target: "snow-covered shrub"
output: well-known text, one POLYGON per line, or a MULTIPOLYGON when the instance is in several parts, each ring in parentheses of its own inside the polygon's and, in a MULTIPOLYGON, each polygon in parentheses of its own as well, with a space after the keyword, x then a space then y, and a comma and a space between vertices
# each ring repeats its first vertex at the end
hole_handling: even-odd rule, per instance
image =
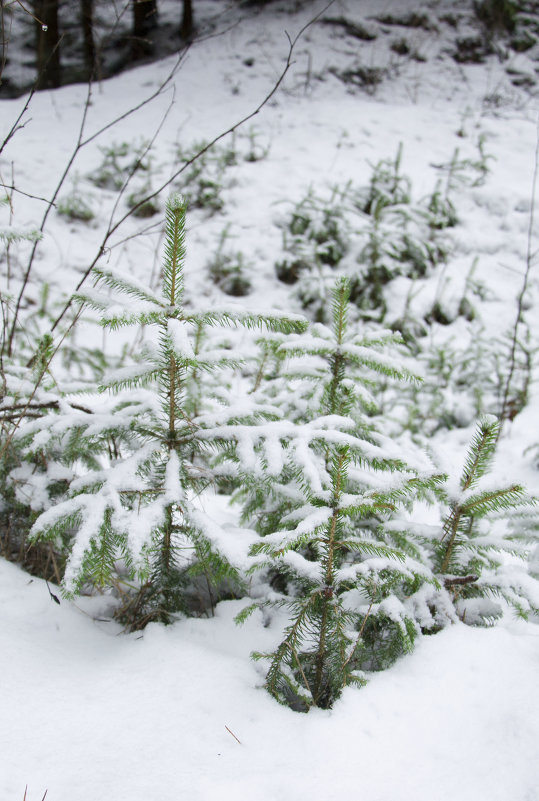
POLYGON ((295 364, 296 384, 290 388, 310 401, 302 423, 269 423, 273 427, 274 449, 261 452, 265 470, 245 476, 245 514, 264 536, 252 549, 256 570, 265 570, 270 583, 267 596, 240 615, 240 621, 256 606, 286 608, 290 621, 283 640, 274 653, 254 655, 270 661, 265 685, 274 697, 303 711, 311 706, 330 707, 346 684, 363 684, 365 670, 386 667, 400 654, 409 651, 421 626, 436 624, 426 605, 439 584, 404 528, 387 535, 381 522, 418 494, 434 487, 439 480, 407 465, 400 449, 374 427, 366 412, 375 405, 370 391, 371 375, 382 374, 397 379, 412 378, 399 362, 382 351, 399 336, 384 331, 365 334, 348 328, 349 282, 342 278, 335 287, 332 328, 317 324, 308 334, 295 336, 284 342, 281 349, 295 364))
POLYGON ((76 186, 73 191, 60 199, 57 206, 57 210, 59 214, 73 221, 89 222, 94 219, 95 213, 90 202, 76 186))
POLYGON ((457 481, 450 477, 439 491, 444 499, 446 506, 441 535, 433 540, 433 569, 451 596, 460 619, 471 624, 488 624, 502 615, 499 599, 503 600, 524 618, 539 612, 539 583, 528 574, 527 565, 530 553, 530 542, 537 544, 537 533, 530 529, 527 536, 508 532, 507 521, 535 502, 518 483, 503 487, 491 479, 490 470, 496 447, 500 424, 494 416, 485 416, 479 421, 465 461, 463 472, 457 481))
POLYGON ((181 178, 180 188, 190 207, 204 209, 214 213, 222 210, 224 206, 222 192, 226 184, 225 171, 238 163, 238 155, 235 144, 236 140, 232 138, 225 146, 214 145, 211 149, 205 141, 194 142, 189 148, 178 147, 177 154, 180 161, 191 164, 181 178))
MULTIPOLYGON (((41 415, 44 410, 59 403, 59 394, 46 370, 48 357, 52 346, 52 336, 43 333, 50 319, 48 284, 43 284, 37 303, 26 313, 24 327, 17 321, 17 301, 9 293, 10 276, 19 266, 19 250, 40 239, 42 234, 34 228, 19 228, 10 223, 0 227, 0 261, 6 261, 6 285, 0 292, 0 305, 3 323, 0 363, 0 556, 21 563, 32 573, 55 579, 61 570, 62 555, 47 548, 31 547, 28 538, 29 531, 35 519, 37 507, 31 494, 22 491, 13 479, 13 470, 35 475, 38 483, 50 468, 44 458, 33 465, 25 464, 25 456, 16 437, 16 433, 22 421, 41 415)), ((58 474, 50 489, 51 494, 57 496, 62 490, 62 477, 58 474)), ((10 208, 10 197, 0 198, 0 205, 10 208)))
POLYGON ((150 142, 142 141, 136 143, 124 141, 120 143, 114 142, 107 146, 99 147, 103 157, 101 164, 88 176, 90 181, 99 188, 120 191, 134 173, 140 171, 147 172, 150 168, 150 161, 147 155, 150 142))
POLYGON ((395 159, 382 159, 374 166, 368 188, 360 191, 358 198, 361 210, 367 214, 374 214, 374 210, 382 207, 406 205, 411 202, 411 179, 401 173, 402 151, 402 142, 398 148, 395 159))
POLYGON ((243 253, 239 251, 235 252, 225 247, 229 234, 229 230, 227 226, 221 234, 216 252, 208 264, 209 272, 213 281, 225 294, 236 297, 242 297, 249 294, 252 288, 248 274, 250 265, 246 263, 243 253))
POLYGON ((279 280, 286 284, 296 284, 302 272, 309 271, 322 266, 336 268, 349 249, 349 224, 346 220, 342 206, 344 191, 335 189, 327 200, 315 195, 311 188, 304 199, 297 203, 283 225, 283 250, 286 256, 274 266, 279 280))
POLYGON ((314 320, 326 323, 331 302, 331 289, 336 275, 346 275, 350 280, 351 300, 358 308, 360 317, 383 320, 386 312, 385 288, 395 277, 422 278, 448 259, 452 245, 444 231, 457 223, 455 210, 450 196, 453 185, 448 177, 444 190, 438 181, 431 195, 416 201, 412 200, 412 186, 410 178, 401 172, 402 146, 394 159, 384 159, 373 166, 369 185, 355 188, 350 182, 343 186, 334 186, 326 199, 311 189, 280 224, 283 230, 282 254, 275 263, 276 275, 281 282, 294 286, 294 293, 314 320))
POLYGON ((460 338, 432 335, 429 344, 418 342, 416 356, 423 381, 420 387, 416 385, 404 386, 396 402, 404 426, 420 438, 430 436, 438 430, 467 427, 483 414, 490 414, 499 418, 512 419, 525 407, 528 401, 535 351, 526 333, 513 343, 511 332, 501 337, 490 337, 479 322, 474 321, 464 330, 460 329, 460 338), (511 363, 513 363, 509 392, 505 391, 511 363))
MULTIPOLYGON (((207 455, 216 447, 215 414, 205 418, 188 392, 196 374, 236 364, 237 359, 224 349, 200 350, 201 327, 218 325, 261 326, 282 331, 303 330, 304 321, 285 315, 266 315, 216 308, 204 312, 188 311, 184 304, 183 272, 186 204, 182 197, 174 194, 167 204, 163 291, 161 295, 125 274, 96 267, 94 277, 113 291, 113 298, 96 290, 87 290, 79 299, 100 312, 103 325, 112 331, 123 327, 143 325, 155 334, 137 364, 105 374, 101 390, 118 393, 90 412, 48 415, 25 428, 29 454, 43 444, 58 447, 75 472, 64 500, 45 510, 32 527, 34 541, 69 539, 70 554, 63 582, 65 596, 79 592, 85 583, 101 586, 114 582, 119 559, 123 562, 123 570, 142 585, 129 611, 132 625, 142 625, 151 619, 169 620, 171 614, 186 607, 185 586, 192 576, 202 574, 209 580, 238 586, 239 576, 220 550, 219 537, 226 539, 218 524, 208 519, 197 502, 197 495, 215 480, 207 455), (92 456, 84 471, 76 471, 82 453, 92 456)), ((238 417, 238 410, 219 407, 217 417, 227 422, 238 417)))

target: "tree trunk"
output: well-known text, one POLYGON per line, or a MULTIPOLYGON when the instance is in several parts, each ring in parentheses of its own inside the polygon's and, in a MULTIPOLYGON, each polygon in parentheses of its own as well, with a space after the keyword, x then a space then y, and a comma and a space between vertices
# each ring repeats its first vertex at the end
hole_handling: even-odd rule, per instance
POLYGON ((183 7, 182 22, 180 28, 180 35, 182 39, 189 40, 193 33, 193 21, 192 0, 183 0, 183 7))
POLYGON ((2 82, 2 74, 7 61, 7 52, 9 36, 11 14, 12 10, 5 7, 4 3, 0 0, 0 86, 2 82))
POLYGON ((95 77, 97 66, 95 44, 93 34, 93 8, 94 0, 81 0, 80 7, 83 36, 84 58, 87 75, 88 79, 95 77))
POLYGON ((36 40, 36 53, 37 79, 36 84, 38 89, 59 87, 61 82, 60 43, 58 20, 58 0, 34 0, 34 14, 37 19, 36 26, 37 35, 36 40))
POLYGON ((141 58, 152 54, 153 50, 153 42, 147 35, 157 24, 157 0, 133 0, 133 36, 132 55, 133 59, 141 58))

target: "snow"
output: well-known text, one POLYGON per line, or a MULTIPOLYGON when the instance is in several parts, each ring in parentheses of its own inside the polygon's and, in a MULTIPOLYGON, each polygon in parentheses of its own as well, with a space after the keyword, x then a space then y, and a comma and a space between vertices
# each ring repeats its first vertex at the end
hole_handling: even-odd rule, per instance
POLYGON ((173 345, 175 354, 183 360, 187 362, 195 360, 195 354, 189 336, 189 326, 183 321, 172 318, 168 320, 168 332, 173 345))
MULTIPOLYGON (((539 625, 506 618, 493 629, 477 629, 458 622, 433 636, 420 638, 414 653, 372 678, 363 690, 347 689, 331 711, 315 710, 303 716, 280 706, 263 691, 263 667, 249 660, 250 651, 274 649, 287 622, 284 612, 268 621, 258 611, 240 628, 233 619, 249 600, 220 602, 214 618, 184 619, 167 628, 152 624, 142 633, 124 634, 116 623, 104 622, 116 602, 111 596, 53 603, 45 584, 3 560, 0 564, 0 798, 31 801, 81 801, 101 799, 227 801, 249 796, 258 801, 342 801, 539 801, 539 682, 539 625)), ((499 59, 480 65, 458 65, 444 54, 449 30, 434 37, 419 29, 410 34, 429 60, 396 62, 384 39, 362 44, 322 24, 309 29, 299 41, 292 68, 279 92, 248 125, 270 150, 264 160, 233 166, 222 216, 195 209, 187 213, 186 304, 194 321, 200 305, 220 317, 232 308, 208 279, 207 266, 217 249, 224 225, 252 263, 257 291, 233 307, 238 318, 271 313, 277 329, 282 318, 302 322, 300 303, 289 287, 274 280, 274 261, 283 244, 279 222, 310 189, 327 197, 335 185, 366 186, 374 163, 393 156, 403 142, 402 173, 411 176, 414 198, 429 194, 458 147, 460 159, 476 160, 479 137, 484 136, 490 171, 483 186, 458 185, 459 225, 445 232, 456 252, 447 267, 420 282, 401 276, 391 285, 386 323, 408 317, 422 320, 437 300, 451 318, 465 293, 472 296, 478 319, 431 327, 432 350, 457 344, 463 360, 480 335, 491 342, 513 327, 525 267, 537 131, 537 95, 515 87, 499 59), (356 61, 393 70, 372 96, 342 83, 328 68, 345 69, 356 61)), ((171 101, 175 101, 155 143, 151 179, 156 188, 178 167, 178 147, 216 136, 255 109, 280 75, 289 40, 324 3, 313 2, 291 15, 268 11, 244 19, 192 47, 168 90, 92 142, 93 133, 152 93, 173 69, 174 57, 126 73, 94 87, 82 147, 75 162, 78 179, 100 208, 90 226, 69 222, 52 212, 34 266, 27 299, 39 304, 38 285, 49 283, 53 297, 73 292, 101 245, 104 230, 111 229, 126 211, 110 191, 97 194, 88 181, 103 159, 98 145, 152 138, 171 101)), ((50 196, 78 137, 87 90, 80 84, 33 96, 28 122, 16 132, 6 152, 16 166, 16 186, 41 197, 50 196)), ((153 303, 159 280, 161 227, 131 219, 108 240, 103 264, 114 274, 122 274, 153 303)), ((538 385, 532 382, 528 406, 505 426, 494 471, 501 487, 520 481, 537 495, 538 385)), ((255 536, 235 527, 235 518, 221 496, 207 496, 193 516, 239 566, 255 536)), ((474 425, 432 434, 432 457, 452 476, 452 498, 460 495, 458 482, 474 425)), ((304 427, 304 439, 293 439, 293 453, 317 487, 321 481, 307 445, 315 437, 345 445, 354 439, 331 428, 343 422, 329 418, 304 427)), ((364 0, 360 15, 354 3, 338 1, 330 14, 358 16, 418 7, 412 0, 364 0)), ((17 232, 36 231, 44 211, 42 202, 14 193, 13 204, 17 232)), ((284 457, 279 440, 293 434, 285 420, 266 424, 265 458, 276 475, 284 457)), ((6 135, 26 99, 0 101, 0 141, 6 135)), ((464 421, 474 416, 468 400, 444 388, 446 404, 464 421)), ((182 323, 170 321, 175 348, 188 359, 193 354, 182 323)), ((238 444, 244 465, 259 468, 253 440, 244 433, 238 444)), ((405 525, 430 537, 440 535, 428 512, 405 525)), ((126 487, 148 449, 117 474, 118 488, 126 487)), ((536 310, 539 290, 535 262, 527 302, 536 310)), ((533 75, 533 61, 519 53, 512 68, 533 75)), ((16 296, 22 275, 14 270, 2 290, 16 296)), ((538 345, 537 315, 528 314, 533 347, 538 345)), ((426 458, 409 447, 410 461, 426 470, 426 458)), ((82 495, 68 503, 73 512, 94 495, 82 495)), ((139 529, 129 532, 134 549, 142 546, 139 529)), ((96 302, 105 296, 85 286, 83 292, 96 302)), ((442 1, 438 7, 461 10, 465 4, 442 1)), ((226 410, 212 416, 211 425, 230 418, 226 410)), ((247 131, 237 131, 238 150, 245 147, 247 131)), ((4 181, 10 169, 7 159, 0 164, 4 181)), ((82 331, 99 346, 93 327, 82 331)), ((160 515, 163 502, 146 511, 160 515)), ((227 427, 232 439, 242 428, 227 427)), ((346 347, 362 357, 361 346, 346 347)))
POLYGON ((166 629, 152 623, 143 634, 121 635, 116 624, 94 622, 85 611, 85 597, 74 605, 52 603, 43 584, 30 578, 13 565, 1 563, 0 591, 3 621, 0 631, 0 665, 3 682, 0 740, 2 747, 0 786, 3 798, 22 798, 27 783, 29 801, 40 800, 46 788, 55 801, 92 801, 96 798, 117 798, 209 801, 217 796, 227 801, 246 795, 260 800, 326 798, 333 801, 358 794, 372 801, 477 801, 537 801, 539 770, 536 760, 539 632, 536 626, 517 624, 480 631, 458 624, 420 642, 414 653, 374 679, 362 690, 347 689, 332 711, 314 710, 302 716, 278 705, 257 686, 261 680, 257 666, 248 659, 251 647, 269 648, 276 643, 276 631, 260 627, 260 613, 256 613, 240 628, 232 622, 242 602, 221 602, 214 619, 186 620, 166 629))

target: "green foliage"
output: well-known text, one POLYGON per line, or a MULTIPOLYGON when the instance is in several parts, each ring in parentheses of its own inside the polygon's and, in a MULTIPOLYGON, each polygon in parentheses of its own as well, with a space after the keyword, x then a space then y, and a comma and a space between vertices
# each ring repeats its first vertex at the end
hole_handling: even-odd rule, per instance
POLYGON ((245 475, 246 513, 265 535, 252 547, 256 570, 266 570, 273 590, 261 605, 286 609, 291 620, 275 653, 254 655, 270 662, 265 686, 278 700, 302 711, 313 705, 328 708, 346 685, 364 683, 364 670, 385 667, 400 654, 409 651, 420 628, 413 606, 424 608, 425 584, 435 589, 438 582, 417 558, 419 554, 404 529, 387 537, 381 522, 419 493, 437 485, 437 478, 420 477, 398 457, 398 449, 369 425, 364 410, 374 403, 367 389, 370 372, 401 379, 412 377, 397 362, 379 350, 398 338, 388 332, 360 334, 348 328, 349 282, 342 278, 334 289, 332 329, 318 325, 306 336, 298 335, 283 343, 281 350, 298 363, 295 375, 313 388, 304 394, 309 400, 303 422, 290 429, 275 422, 274 438, 285 442, 284 457, 280 468, 273 451, 266 452, 261 483, 245 475), (383 636, 375 637, 376 627, 383 629, 383 636))
POLYGON ((283 234, 282 256, 275 263, 276 275, 281 282, 294 286, 294 293, 316 321, 327 322, 327 308, 331 301, 331 288, 336 275, 347 275, 351 283, 351 300, 363 318, 383 320, 386 313, 386 286, 398 276, 414 279, 425 277, 448 259, 452 247, 446 232, 458 222, 452 196, 458 184, 457 174, 463 176, 475 171, 480 174, 472 179, 476 185, 485 178, 488 158, 480 141, 480 157, 477 161, 453 159, 444 185, 438 180, 430 196, 413 201, 411 179, 402 172, 402 145, 393 159, 384 159, 373 166, 369 185, 357 188, 350 183, 333 187, 328 197, 317 196, 311 188, 282 222, 283 234))
POLYGON ((100 587, 114 582, 119 562, 130 577, 140 582, 140 595, 134 604, 136 615, 129 623, 135 627, 154 619, 166 621, 176 612, 186 610, 189 577, 202 573, 213 586, 241 587, 240 577, 219 549, 227 536, 216 523, 209 521, 196 503, 196 496, 215 479, 207 457, 219 443, 215 434, 197 406, 201 400, 187 396, 195 376, 237 363, 221 349, 206 351, 200 347, 204 327, 222 325, 266 328, 277 331, 300 331, 304 321, 283 314, 263 315, 215 309, 199 312, 189 311, 184 300, 185 218, 186 202, 177 194, 167 202, 162 295, 114 269, 95 268, 96 282, 112 290, 113 297, 88 289, 79 299, 100 312, 102 324, 111 331, 126 326, 148 326, 153 333, 138 363, 104 374, 101 391, 115 393, 91 413, 49 415, 25 430, 28 453, 35 452, 36 444, 57 449, 69 466, 85 464, 87 471, 71 480, 66 499, 45 510, 32 527, 33 539, 53 541, 73 537, 62 589, 68 597, 80 591, 86 582, 100 587))
POLYGON ((260 133, 255 127, 251 126, 246 135, 247 143, 248 143, 246 152, 244 154, 244 160, 251 163, 260 161, 266 158, 269 153, 270 148, 269 144, 261 144, 260 141, 261 138, 260 133))
POLYGON ((256 130, 252 129, 247 135, 249 144, 245 154, 242 141, 235 134, 227 140, 226 145, 214 145, 210 147, 206 141, 195 142, 187 149, 178 146, 177 155, 180 160, 186 163, 188 167, 181 177, 181 190, 192 208, 205 209, 212 213, 220 211, 224 208, 223 190, 231 184, 231 179, 226 176, 226 172, 230 168, 238 165, 241 159, 253 162, 264 158, 267 152, 256 143, 257 135, 256 130))
POLYGON ((456 148, 451 159, 448 163, 438 165, 438 168, 441 172, 446 173, 446 180, 445 199, 449 198, 452 193, 460 189, 464 186, 469 186, 476 187, 484 185, 490 169, 489 162, 494 158, 486 152, 484 135, 480 135, 476 141, 477 153, 476 157, 461 157, 459 148, 456 148))
MULTIPOLYGON (((30 227, 25 229, 18 228, 11 223, 0 225, 0 242, 9 248, 11 244, 18 242, 34 242, 42 239, 42 233, 36 229, 30 227)), ((11 209, 11 198, 6 194, 0 196, 0 207, 5 206, 11 209)))
POLYGON ((16 242, 31 242, 40 240, 42 236, 41 232, 34 230, 24 230, 13 227, 0 229, 0 240, 7 246, 16 242))
POLYGON ((496 599, 502 599, 515 609, 520 616, 527 617, 530 612, 536 614, 539 607, 539 593, 522 568, 515 570, 507 561, 528 560, 529 546, 508 536, 502 525, 504 521, 535 502, 519 484, 504 485, 493 484, 489 476, 495 452, 500 424, 494 417, 485 416, 479 422, 467 454, 457 489, 451 481, 440 491, 447 505, 440 539, 434 543, 434 568, 452 598, 460 617, 467 622, 475 624, 490 623, 503 613, 496 599))
MULTIPOLYGON (((389 435, 405 431, 421 443, 439 428, 469 425, 473 417, 492 410, 512 419, 528 402, 534 351, 527 336, 516 342, 514 375, 506 400, 507 348, 483 333, 477 320, 467 329, 471 340, 458 348, 447 334, 434 347, 412 342, 426 374, 422 387, 407 368, 402 336, 372 323, 384 318, 388 284, 399 277, 411 283, 432 273, 451 253, 447 232, 458 223, 453 196, 464 186, 479 186, 487 178, 489 157, 480 138, 476 160, 455 153, 429 196, 414 201, 411 181, 402 171, 402 150, 373 166, 367 187, 334 187, 325 198, 310 190, 283 221, 283 255, 274 268, 315 320, 308 332, 299 317, 213 307, 201 312, 185 294, 184 279, 186 198, 175 194, 167 204, 162 291, 157 291, 108 266, 94 269, 96 285, 78 298, 97 313, 108 332, 136 328, 136 342, 112 359, 69 338, 60 353, 76 382, 59 387, 48 368, 56 346, 50 334, 47 289, 17 337, 15 356, 1 363, 0 550, 10 558, 29 551, 29 529, 43 576, 60 580, 67 598, 90 587, 116 586, 125 598, 121 619, 133 629, 153 620, 169 621, 178 613, 210 614, 219 599, 234 597, 252 587, 255 601, 237 617, 243 621, 256 607, 268 609, 270 625, 283 625, 282 640, 274 651, 254 656, 269 662, 265 685, 276 699, 298 710, 330 707, 347 685, 363 685, 369 672, 384 669, 411 650, 419 633, 434 632, 457 617, 473 625, 494 622, 508 603, 522 618, 539 612, 537 582, 525 568, 538 538, 533 516, 515 517, 534 506, 520 484, 497 484, 489 478, 500 426, 490 417, 482 418, 458 479, 435 474, 409 443, 402 449, 389 435), (240 553, 231 531, 208 518, 198 497, 209 489, 231 494, 243 504, 242 522, 249 525, 251 571, 243 572, 228 557, 240 553), (440 526, 414 523, 414 500, 441 501, 440 526), (80 402, 77 394, 84 385, 101 388, 80 402), (256 331, 258 353, 246 331, 256 331)), ((252 131, 245 146, 236 138, 195 158, 204 142, 179 157, 193 163, 182 177, 193 206, 218 212, 234 166, 265 157, 252 131)), ((411 339, 420 337, 426 323, 474 319, 473 298, 488 290, 472 280, 473 266, 460 301, 451 309, 440 291, 430 312, 415 321, 408 302, 403 320, 411 339)), ((251 290, 252 265, 227 248, 226 228, 208 272, 213 282, 227 295, 244 296, 251 290)), ((120 191, 137 171, 147 171, 146 143, 135 152, 126 143, 106 149, 96 183, 120 191)), ((58 211, 73 219, 84 219, 84 198, 73 191, 58 211)), ((38 235, 8 228, 0 234, 7 247, 38 235)), ((126 198, 132 209, 152 190, 146 175, 143 184, 126 198)), ((136 209, 143 217, 159 210, 153 201, 136 209)))
MULTIPOLYGON (((51 334, 40 332, 50 323, 50 311, 48 301, 48 285, 44 284, 39 302, 26 317, 24 328, 16 326, 12 354, 7 354, 5 338, 1 359, 0 404, 0 555, 23 565, 31 573, 59 583, 65 560, 61 543, 40 545, 32 544, 29 537, 30 530, 39 512, 63 497, 72 474, 62 466, 55 453, 47 453, 39 446, 31 457, 26 451, 24 438, 19 432, 52 409, 58 409, 63 399, 48 369, 54 346, 51 334)), ((10 303, 2 297, 2 309, 4 320, 9 319, 10 303)))
POLYGON ((520 5, 512 0, 482 0, 474 3, 474 9, 477 17, 490 32, 498 32, 503 31, 511 33, 515 31, 517 14, 520 5))
POLYGON ((363 212, 373 215, 382 208, 410 203, 411 197, 411 182, 409 178, 401 174, 402 150, 402 143, 400 143, 394 160, 390 159, 383 159, 374 166, 369 185, 360 205, 363 212))
POLYGON ((91 207, 82 197, 74 195, 64 197, 58 204, 58 213, 72 220, 84 222, 89 222, 94 219, 95 215, 91 207))
POLYGON ((276 265, 277 277, 285 283, 292 284, 296 282, 302 269, 309 269, 315 266, 326 265, 332 268, 336 267, 348 250, 347 234, 341 206, 342 194, 337 190, 333 191, 328 202, 316 197, 311 189, 305 198, 296 205, 286 222, 283 232, 283 249, 290 254, 289 258, 276 265))
MULTIPOLYGON (((492 414, 499 418, 512 420, 526 406, 529 396, 536 350, 532 346, 528 332, 518 339, 514 347, 515 364, 510 388, 504 405, 505 389, 513 345, 510 333, 500 337, 489 336, 479 322, 473 321, 464 332, 461 328, 458 340, 451 336, 433 334, 428 345, 418 342, 416 356, 423 379, 421 387, 412 384, 402 389, 400 403, 407 427, 415 434, 428 436, 443 428, 449 429, 466 427, 483 414, 492 414)), ((451 315, 463 310, 463 299, 458 307, 453 303, 453 310, 444 311, 442 306, 436 317, 434 308, 428 321, 451 323, 451 315)))
POLYGON ((150 168, 150 162, 147 156, 149 144, 146 140, 136 143, 124 142, 119 143, 114 142, 107 146, 99 148, 103 156, 101 164, 88 176, 90 181, 98 188, 119 191, 126 185, 131 176, 140 171, 147 172, 150 168))
POLYGON ((144 219, 152 217, 160 212, 160 207, 157 199, 154 197, 147 200, 146 198, 152 194, 151 184, 147 183, 127 196, 127 205, 132 211, 133 216, 144 219))
POLYGON ((251 290, 251 282, 246 274, 249 266, 245 262, 243 254, 239 251, 235 253, 224 249, 229 235, 229 228, 225 227, 221 234, 217 250, 209 265, 209 271, 213 281, 225 294, 236 297, 242 297, 249 294, 251 290))

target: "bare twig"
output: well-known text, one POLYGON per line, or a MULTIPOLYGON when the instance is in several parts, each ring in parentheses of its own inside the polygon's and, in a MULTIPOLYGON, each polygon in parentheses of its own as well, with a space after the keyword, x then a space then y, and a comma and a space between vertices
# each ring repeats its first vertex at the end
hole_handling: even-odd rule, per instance
POLYGON ((238 743, 238 744, 242 745, 241 741, 238 738, 230 729, 225 723, 225 728, 238 743))
POLYGON ((38 200, 54 206, 55 204, 48 199, 40 196, 29 193, 17 188, 15 185, 9 185, 2 182, 1 185, 4 190, 8 190, 22 195, 31 199, 38 200))
POLYGON ((289 647, 296 661, 297 666, 300 673, 303 679, 306 689, 314 700, 314 696, 300 661, 299 656, 296 651, 290 643, 288 643, 288 647, 289 647))
POLYGON ((479 576, 475 575, 470 575, 462 577, 451 577, 453 578, 445 577, 444 580, 444 587, 448 588, 465 585, 477 582, 479 580, 479 576))
MULTIPOLYGON (((82 138, 90 105, 92 93, 92 84, 91 81, 88 85, 87 95, 85 103, 76 146, 73 150, 42 219, 39 231, 43 232, 51 209, 59 193, 77 155, 81 147, 82 138)), ((19 311, 30 275, 38 244, 38 240, 35 240, 17 299, 7 345, 7 354, 11 356, 12 352, 14 338, 17 328, 19 311)))
MULTIPOLYGON (((116 222, 111 218, 106 232, 93 260, 76 286, 73 294, 63 308, 51 327, 51 333, 55 331, 73 303, 73 295, 79 291, 97 263, 108 249, 108 243, 111 237, 130 216, 145 203, 155 198, 198 159, 219 141, 232 133, 259 114, 279 89, 293 64, 293 57, 296 45, 307 29, 317 22, 336 0, 331 0, 323 9, 303 26, 293 39, 287 34, 289 47, 284 66, 275 83, 255 109, 224 131, 216 136, 188 160, 154 191, 145 196, 116 222)), ((154 93, 126 112, 103 126, 93 134, 84 139, 83 135, 90 103, 92 84, 89 84, 88 91, 76 145, 53 195, 51 203, 56 199, 76 157, 81 149, 111 127, 140 109, 162 94, 175 75, 187 52, 187 47, 180 55, 170 73, 154 93)), ((34 389, 0 450, 0 458, 5 454, 21 421, 31 406, 38 388, 52 360, 80 317, 82 310, 80 306, 69 325, 63 332, 35 381, 34 389)), ((11 327, 7 354, 11 353, 17 324, 17 320, 26 285, 29 278, 36 250, 34 244, 17 302, 14 317, 11 327)), ((49 206, 43 218, 40 230, 44 228, 51 206, 49 206)), ((26 105, 18 119, 22 116, 28 105, 28 100, 26 105)), ((15 125, 11 137, 16 129, 15 125)))
POLYGON ((342 666, 345 667, 349 663, 355 654, 359 645, 368 619, 371 613, 374 602, 375 601, 371 601, 370 605, 364 618, 357 637, 356 642, 347 659, 342 666))
POLYGON ((511 345, 509 359, 509 367, 504 388, 503 398, 500 415, 500 424, 497 439, 501 436, 503 425, 508 416, 510 401, 511 386, 516 368, 516 359, 519 340, 519 329, 523 321, 524 301, 528 289, 534 253, 532 249, 533 243, 533 232, 535 220, 536 193, 539 171, 539 119, 538 117, 536 133, 536 142, 531 193, 531 201, 527 237, 526 264, 521 290, 517 299, 517 312, 511 338, 511 345))
MULTIPOLYGON (((108 130, 150 103, 163 93, 174 77, 185 57, 187 50, 183 50, 171 70, 159 87, 153 93, 137 104, 104 125, 92 134, 84 138, 84 134, 91 101, 93 84, 89 82, 76 144, 67 162, 63 172, 57 184, 51 199, 42 219, 39 231, 43 232, 50 212, 79 152, 86 146, 108 130)), ((33 246, 15 306, 14 314, 10 329, 7 346, 7 354, 11 355, 13 348, 14 337, 17 329, 20 308, 33 265, 38 245, 37 240, 33 246)), ((17 123, 15 123, 3 146, 17 129, 17 123)), ((30 96, 18 119, 20 119, 29 104, 30 96)), ((51 330, 55 330, 55 324, 51 330)))
POLYGON ((36 85, 34 85, 31 90, 27 98, 23 108, 17 117, 11 128, 0 146, 0 155, 8 143, 17 131, 25 127, 28 121, 24 123, 20 123, 26 113, 30 105, 32 98, 36 91, 36 85))
MULTIPOLYGON (((280 74, 270 90, 254 109, 227 129, 216 136, 199 150, 178 169, 171 174, 157 189, 144 196, 115 222, 111 219, 110 223, 95 257, 82 276, 73 293, 78 292, 102 256, 107 250, 109 240, 122 224, 144 204, 154 199, 169 186, 196 161, 220 141, 237 130, 258 115, 276 94, 293 64, 293 56, 297 44, 307 29, 317 22, 320 18, 336 0, 331 0, 320 12, 303 26, 293 39, 286 33, 289 44, 289 48, 285 62, 280 74)), ((51 331, 55 330, 72 304, 73 298, 70 298, 53 324, 51 331)))
MULTIPOLYGON (((113 218, 122 199, 137 169, 138 165, 150 151, 161 131, 171 111, 175 101, 175 89, 173 86, 172 98, 154 133, 153 137, 149 140, 138 157, 133 164, 119 192, 110 215, 110 219, 113 218)), ((139 208, 141 204, 137 202, 136 206, 131 207, 128 216, 132 213, 134 209, 139 208)))
MULTIPOLYGON (((59 401, 52 401, 44 403, 21 403, 8 406, 0 406, 0 416, 7 412, 18 411, 22 409, 26 411, 29 410, 59 409, 59 401)), ((92 414, 92 411, 86 407, 73 403, 68 403, 72 408, 84 412, 88 414, 92 414)))
POLYGON ((50 588, 49 584, 47 580, 45 580, 46 585, 50 596, 51 600, 58 605, 62 604, 61 603, 57 595, 52 592, 50 588))
MULTIPOLYGON (((23 801, 27 801, 27 794, 28 786, 26 785, 24 793, 23 801)), ((46 790, 42 798, 42 801, 45 801, 47 794, 48 790, 46 790)))
POLYGON ((17 3, 27 15, 31 17, 41 26, 43 30, 47 30, 47 25, 44 24, 38 17, 33 14, 31 10, 24 5, 21 0, 15 0, 17 3))

